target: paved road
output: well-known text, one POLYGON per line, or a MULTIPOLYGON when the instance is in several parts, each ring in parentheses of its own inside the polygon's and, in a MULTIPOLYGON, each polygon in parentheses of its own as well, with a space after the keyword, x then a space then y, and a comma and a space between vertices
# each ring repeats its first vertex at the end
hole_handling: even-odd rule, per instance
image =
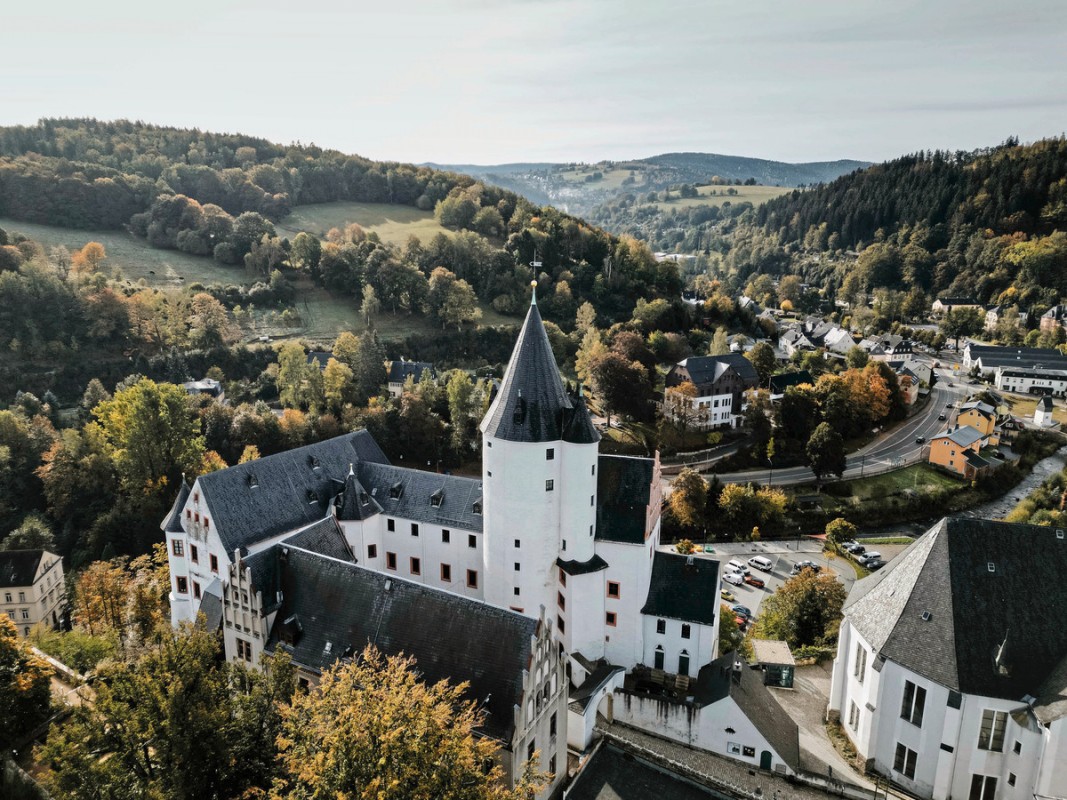
MULTIPOLYGON (((951 405, 955 405, 964 400, 973 387, 958 382, 948 370, 938 370, 938 382, 931 391, 930 400, 922 411, 876 439, 847 458, 843 479, 857 478, 869 474, 889 471, 926 459, 929 440, 953 422, 951 405), (917 437, 924 437, 926 444, 916 443, 917 437), (949 418, 944 421, 937 420, 942 413, 949 418)), ((751 482, 781 486, 812 482, 816 478, 809 467, 793 467, 777 470, 762 469, 718 474, 721 483, 740 483, 751 482)))

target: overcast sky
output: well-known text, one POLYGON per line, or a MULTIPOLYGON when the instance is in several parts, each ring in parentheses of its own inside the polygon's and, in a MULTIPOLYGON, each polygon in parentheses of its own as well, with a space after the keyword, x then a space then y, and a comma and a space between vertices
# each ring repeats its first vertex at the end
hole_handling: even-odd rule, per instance
POLYGON ((881 160, 919 149, 973 149, 1017 135, 1025 142, 1067 130, 1067 4, 1062 0, 728 0, 346 0, 146 0, 25 0, 4 9, 0 57, 0 124, 29 124, 44 116, 118 118, 257 135, 281 142, 302 141, 383 160, 487 164, 511 161, 597 161, 680 151, 712 152, 793 161, 851 158, 881 160))

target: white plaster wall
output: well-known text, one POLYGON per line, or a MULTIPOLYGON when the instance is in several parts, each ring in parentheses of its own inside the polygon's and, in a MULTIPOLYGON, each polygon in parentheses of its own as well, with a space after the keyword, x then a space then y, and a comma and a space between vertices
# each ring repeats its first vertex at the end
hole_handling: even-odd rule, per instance
MULTIPOLYGON (((1061 718, 1052 722, 1043 732, 1043 750, 1041 754, 1036 781, 1036 795, 1041 798, 1054 798, 1062 800, 1067 797, 1067 718, 1061 718)), ((1032 757, 1023 752, 1022 757, 1032 757)))
POLYGON ((965 695, 959 714, 958 745, 955 749, 953 777, 946 793, 935 797, 966 797, 969 792, 973 773, 998 777, 997 797, 1008 800, 1032 797, 1037 778, 1037 770, 1044 742, 1040 731, 1019 727, 1012 718, 1009 712, 1022 708, 1021 702, 965 695), (983 712, 987 709, 1008 712, 1002 753, 982 750, 977 747, 983 712), (1009 772, 1016 775, 1015 787, 1008 785, 1009 772), (1016 755, 1013 751, 1016 740, 1020 745, 1020 754, 1016 755))
MULTIPOLYGON (((603 594, 604 612, 613 611, 617 616, 616 628, 605 628, 605 657, 613 663, 629 669, 643 658, 643 642, 644 636, 641 609, 646 602, 651 571, 652 544, 654 536, 643 544, 637 545, 601 541, 597 543, 597 552, 609 565, 608 569, 598 574, 603 577, 600 590, 603 594), (607 581, 617 581, 620 585, 620 596, 616 599, 607 597, 607 581)), ((600 620, 605 618, 601 613, 600 620)))
POLYGON ((590 661, 605 657, 607 640, 613 636, 620 623, 613 627, 606 624, 606 595, 605 570, 579 575, 567 575, 567 587, 556 587, 565 596, 566 610, 558 608, 558 598, 553 607, 556 613, 566 620, 566 628, 560 638, 567 653, 578 651, 590 661))
POLYGON ((686 673, 695 680, 701 667, 713 659, 717 636, 717 626, 684 622, 680 620, 642 615, 642 625, 644 645, 641 663, 653 668, 655 661, 655 653, 657 646, 662 646, 664 653, 664 668, 666 672, 678 674, 679 657, 683 650, 687 651, 689 658, 689 667, 686 673), (657 619, 665 619, 665 634, 657 634, 657 619), (683 624, 688 624, 690 629, 690 639, 682 638, 682 628, 683 624))
POLYGON ((790 773, 794 772, 779 756, 729 696, 712 705, 700 708, 622 692, 615 692, 613 710, 616 721, 654 732, 658 735, 699 749, 707 750, 742 762, 759 769, 761 753, 768 750, 772 754, 771 771, 781 765, 790 773), (730 743, 753 748, 754 755, 747 757, 730 753, 730 743))
POLYGON ((483 599, 486 581, 481 550, 482 535, 470 530, 379 514, 364 523, 364 540, 380 539, 377 558, 364 560, 368 567, 387 574, 395 574, 403 578, 472 598, 483 599), (473 588, 467 585, 467 569, 478 571, 478 586, 473 588), (441 564, 448 564, 451 568, 451 580, 442 580, 441 564), (396 570, 387 567, 387 556, 390 552, 396 554, 396 570), (419 558, 420 575, 412 574, 411 558, 419 558), (443 542, 443 530, 449 530, 449 542, 443 542), (469 546, 469 535, 475 536, 475 548, 469 546), (418 524, 418 536, 412 534, 412 524, 418 524), (393 520, 394 530, 388 531, 389 520, 393 520), (373 526, 374 534, 368 533, 373 526))
POLYGON ((860 754, 867 758, 871 757, 874 712, 870 710, 878 706, 878 692, 881 676, 874 668, 876 656, 872 648, 849 622, 844 620, 839 635, 838 653, 834 663, 829 702, 829 709, 840 713, 841 724, 860 754), (857 647, 862 647, 866 653, 866 665, 862 679, 856 675, 857 647), (854 701, 858 710, 858 720, 855 728, 850 725, 850 705, 854 701))
POLYGON ((555 446, 557 459, 561 459, 560 470, 560 512, 559 529, 561 557, 567 560, 586 561, 594 555, 594 537, 596 517, 596 500, 597 478, 595 474, 599 451, 598 444, 577 444, 558 442, 555 446), (566 551, 561 550, 566 540, 566 551))
POLYGON ((521 606, 529 616, 536 616, 540 605, 550 608, 555 605, 555 561, 560 548, 560 503, 563 496, 561 474, 561 442, 535 443, 519 443, 484 437, 483 444, 484 545, 483 549, 484 599, 491 604, 504 607, 521 606), (548 460, 545 453, 548 448, 555 449, 555 458, 548 460), (553 491, 546 491, 546 480, 553 480, 553 491), (520 540, 519 557, 514 546, 514 540, 520 540), (517 572, 514 567, 516 562, 521 566, 517 572))

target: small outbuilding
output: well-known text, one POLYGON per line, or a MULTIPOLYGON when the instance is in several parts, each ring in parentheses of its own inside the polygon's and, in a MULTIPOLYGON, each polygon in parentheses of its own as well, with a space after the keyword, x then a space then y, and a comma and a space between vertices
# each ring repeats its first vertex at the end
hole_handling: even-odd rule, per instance
POLYGON ((796 663, 788 645, 785 641, 752 639, 752 645, 756 666, 763 671, 764 676, 763 681, 764 685, 782 688, 793 688, 796 663))

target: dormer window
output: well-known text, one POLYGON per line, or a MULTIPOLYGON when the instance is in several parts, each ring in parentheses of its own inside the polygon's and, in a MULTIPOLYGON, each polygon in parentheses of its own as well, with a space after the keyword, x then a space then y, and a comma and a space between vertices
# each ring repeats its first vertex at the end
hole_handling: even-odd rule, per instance
POLYGON ((317 503, 318 499, 317 493, 313 490, 309 489, 306 494, 307 502, 310 504, 317 503))
POLYGON ((251 488, 258 488, 259 484, 257 476, 253 473, 249 473, 247 479, 248 486, 251 488))
POLYGON ((319 469, 321 465, 319 460, 316 456, 312 455, 308 457, 308 463, 311 469, 315 470, 319 469))
POLYGON ((524 423, 526 415, 527 404, 525 399, 519 396, 516 401, 513 413, 513 424, 520 425, 524 423))
POLYGON ((359 496, 359 501, 360 505, 367 505, 370 499, 368 495, 365 491, 360 491, 359 496))
POLYGON ((443 499, 443 490, 438 490, 431 495, 430 499, 430 503, 431 507, 438 508, 441 506, 443 499))
POLYGON ((399 499, 402 494, 402 484, 398 482, 392 485, 389 490, 389 497, 392 499, 399 499))
POLYGON ((474 514, 478 515, 482 515, 482 504, 481 500, 476 500, 473 504, 472 510, 474 514))

